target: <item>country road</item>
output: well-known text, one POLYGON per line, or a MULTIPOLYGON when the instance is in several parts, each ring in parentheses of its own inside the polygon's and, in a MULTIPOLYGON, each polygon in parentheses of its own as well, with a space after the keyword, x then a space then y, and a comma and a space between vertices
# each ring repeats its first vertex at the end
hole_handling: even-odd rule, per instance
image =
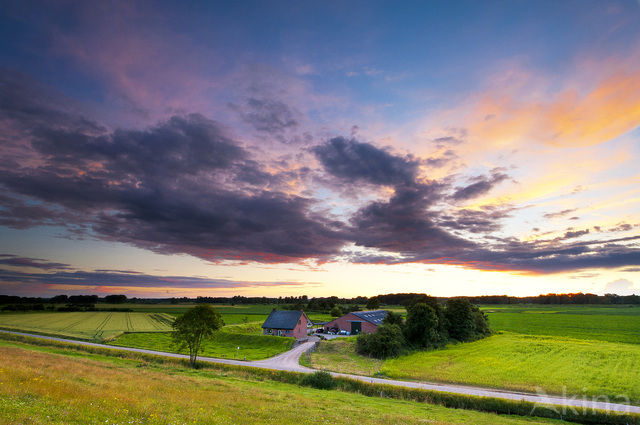
MULTIPOLYGON (((640 414, 640 406, 599 401, 587 398, 551 396, 543 394, 526 393, 486 388, 450 384, 430 383, 395 380, 331 372, 333 376, 347 378, 375 384, 381 384, 475 396, 499 398, 519 401, 522 400, 535 403, 554 405, 578 410, 585 409, 597 409, 616 412, 640 414)), ((308 373, 316 371, 298 364, 299 357, 305 352, 313 347, 316 341, 310 341, 301 344, 289 351, 265 360, 253 361, 244 361, 204 357, 198 357, 199 361, 260 368, 308 373)), ((115 346, 61 338, 4 330, 0 329, 2 333, 12 334, 68 343, 133 352, 176 358, 189 359, 188 355, 177 354, 136 348, 115 346)))

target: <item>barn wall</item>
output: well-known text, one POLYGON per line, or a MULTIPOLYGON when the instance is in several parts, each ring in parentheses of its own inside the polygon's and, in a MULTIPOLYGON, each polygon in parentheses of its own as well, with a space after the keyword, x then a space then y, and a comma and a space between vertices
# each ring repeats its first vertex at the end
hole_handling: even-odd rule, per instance
POLYGON ((341 330, 351 331, 351 321, 361 321, 362 333, 371 333, 376 331, 377 326, 369 322, 365 321, 352 313, 349 313, 341 317, 333 320, 324 325, 325 332, 332 328, 336 327, 341 330))

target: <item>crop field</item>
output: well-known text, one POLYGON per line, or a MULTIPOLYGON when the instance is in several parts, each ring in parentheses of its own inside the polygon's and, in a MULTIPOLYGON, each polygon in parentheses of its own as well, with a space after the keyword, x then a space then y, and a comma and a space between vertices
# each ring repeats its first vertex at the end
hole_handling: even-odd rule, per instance
POLYGON ((596 340, 614 342, 640 344, 640 307, 578 306, 508 306, 490 307, 486 306, 482 309, 488 314, 491 328, 496 331, 505 331, 533 335, 563 336, 575 339, 596 340))
POLYGON ((353 341, 339 340, 323 342, 309 358, 311 366, 337 371, 373 375, 379 371, 390 378, 458 383, 533 392, 540 390, 548 393, 596 396, 603 396, 622 401, 621 395, 629 398, 632 403, 640 405, 640 308, 623 306, 510 305, 506 306, 484 306, 483 310, 488 314, 491 327, 497 334, 485 339, 471 343, 450 345, 443 349, 417 352, 384 361, 375 360, 355 354, 353 341))
POLYGON ((30 313, 4 314, 0 315, 0 327, 9 329, 92 340, 102 340, 112 338, 124 332, 166 332, 170 330, 173 317, 162 313, 120 312, 53 312, 51 313, 30 313))
MULTIPOLYGON (((203 341, 200 354, 202 356, 248 360, 259 360, 271 357, 291 349, 295 339, 291 338, 272 336, 264 336, 260 334, 245 334, 241 332, 234 333, 223 330, 214 333, 212 337, 203 341)), ((188 354, 188 349, 178 351, 169 333, 125 333, 108 344, 114 345, 147 349, 159 351, 188 354)))
POLYGON ((63 350, 0 341, 0 358, 4 359, 0 367, 0 423, 9 424, 183 424, 273 424, 276 417, 279 425, 367 423, 365 424, 413 424, 436 423, 441 425, 470 424, 486 425, 557 424, 562 422, 535 418, 501 415, 449 408, 423 403, 364 396, 358 394, 313 389, 299 386, 238 376, 221 371, 187 369, 176 366, 167 367, 138 361, 87 354, 81 357, 63 350))

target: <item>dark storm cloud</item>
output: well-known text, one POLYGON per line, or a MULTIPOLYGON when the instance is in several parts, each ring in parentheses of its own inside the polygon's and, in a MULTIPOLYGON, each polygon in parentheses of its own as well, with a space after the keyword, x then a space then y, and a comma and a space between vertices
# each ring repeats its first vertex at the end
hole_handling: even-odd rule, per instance
POLYGON ((312 151, 328 172, 343 181, 354 182, 360 181, 378 185, 392 185, 405 184, 413 182, 418 171, 419 162, 410 157, 404 157, 391 154, 368 143, 359 142, 354 139, 348 139, 341 137, 336 137, 323 144, 313 147, 312 151))
POLYGON ((5 265, 19 267, 25 267, 42 269, 46 270, 53 269, 66 269, 70 268, 70 265, 62 263, 51 262, 43 259, 23 257, 21 257, 9 254, 0 254, 0 264, 5 265))
POLYGON ((396 187, 395 193, 388 202, 374 202, 358 210, 351 220, 353 227, 353 238, 356 245, 367 247, 377 248, 400 253, 414 253, 424 251, 439 255, 470 245, 467 241, 450 234, 434 223, 438 215, 429 208, 441 199, 443 186, 434 184, 418 184, 396 187))
MULTIPOLYGON (((264 171, 261 164, 251 159, 249 153, 222 130, 219 124, 200 115, 176 116, 145 130, 116 130, 109 132, 86 131, 100 126, 76 126, 75 122, 88 122, 88 120, 59 119, 51 107, 23 108, 19 114, 6 112, 0 118, 15 126, 23 126, 29 130, 28 141, 33 152, 33 166, 0 169, 0 183, 11 195, 3 195, 0 222, 4 225, 21 228, 41 224, 59 224, 56 213, 73 225, 83 225, 101 238, 126 242, 159 252, 186 253, 213 260, 226 258, 263 261, 281 261, 332 255, 343 243, 337 228, 324 218, 315 216, 309 211, 314 201, 273 190, 266 193, 262 188, 280 178, 264 171), (26 197, 30 199, 28 204, 21 200, 26 197)), ((13 96, 37 97, 37 93, 7 90, 13 96)), ((29 100, 16 99, 11 105, 29 104, 29 100)))
POLYGON ((471 199, 487 193, 495 186, 510 177, 508 175, 498 170, 493 170, 490 176, 480 176, 473 179, 474 182, 464 187, 457 187, 452 197, 456 201, 471 199))

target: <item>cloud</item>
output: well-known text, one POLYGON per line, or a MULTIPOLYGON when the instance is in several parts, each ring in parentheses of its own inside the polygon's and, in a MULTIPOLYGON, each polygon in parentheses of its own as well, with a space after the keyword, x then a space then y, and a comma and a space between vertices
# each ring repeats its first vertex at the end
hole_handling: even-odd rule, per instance
POLYGON ((577 210, 577 208, 572 208, 574 209, 566 209, 564 210, 551 213, 547 213, 543 215, 544 218, 551 219, 565 216, 577 210))
POLYGON ((495 186, 510 177, 508 175, 498 170, 493 170, 490 177, 488 176, 480 176, 472 179, 473 183, 463 187, 457 187, 452 197, 455 201, 462 201, 472 199, 487 193, 495 186))
POLYGON ((409 156, 405 157, 394 155, 369 143, 358 142, 357 140, 340 137, 335 137, 323 144, 313 147, 312 151, 328 172, 344 181, 353 182, 359 181, 379 185, 393 185, 410 183, 415 180, 418 170, 419 162, 409 156))
POLYGON ((634 287, 633 283, 626 279, 618 279, 618 280, 607 283, 603 291, 605 293, 621 295, 631 295, 637 292, 634 287))
MULTIPOLYGON (((162 253, 186 253, 210 260, 228 259, 266 261, 295 261, 299 259, 328 256, 336 252, 344 242, 334 224, 312 213, 313 200, 278 191, 279 176, 264 171, 262 164, 250 158, 250 154, 226 133, 218 123, 197 114, 176 116, 143 130, 117 129, 105 132, 100 125, 85 125, 81 119, 59 119, 61 115, 49 112, 54 106, 49 104, 47 108, 27 108, 18 115, 2 108, 0 117, 13 125, 22 125, 29 130, 29 143, 33 157, 30 166, 0 168, 0 182, 10 195, 3 195, 0 222, 18 229, 40 224, 59 224, 65 221, 103 239, 121 241, 162 253)), ((15 90, 13 96, 37 97, 37 92, 15 90)), ((24 104, 30 100, 16 99, 12 104, 24 104)))
POLYGON ((300 114, 285 103, 279 100, 264 98, 254 98, 252 97, 247 99, 246 104, 241 106, 231 104, 230 107, 234 110, 239 113, 243 120, 248 123, 256 130, 273 136, 282 142, 286 142, 285 134, 287 131, 296 130, 299 126, 300 114))
POLYGON ((9 254, 0 254, 0 265, 5 265, 17 267, 25 267, 41 269, 47 270, 52 269, 66 269, 71 268, 69 264, 50 262, 46 260, 35 258, 21 257, 9 254))
POLYGON ((572 231, 568 231, 564 234, 563 238, 566 239, 576 238, 584 235, 589 234, 589 229, 583 229, 585 230, 572 231))
MULTIPOLYGON (((475 177, 465 186, 451 188, 452 175, 436 181, 418 175, 425 160, 408 155, 399 155, 352 138, 336 137, 305 151, 275 159, 244 146, 218 122, 198 114, 179 114, 142 129, 110 128, 85 117, 57 96, 45 93, 28 78, 1 75, 0 126, 11 131, 0 134, 22 149, 20 161, 5 161, 5 151, 0 152, 0 225, 23 229, 40 225, 65 226, 75 236, 122 242, 156 252, 186 254, 215 262, 224 261, 277 263, 310 260, 322 262, 346 258, 354 262, 451 264, 475 269, 548 273, 594 268, 634 267, 640 265, 636 237, 578 242, 574 239, 588 232, 568 230, 562 239, 526 241, 513 237, 497 236, 513 208, 507 205, 477 209, 455 208, 449 201, 477 198, 510 177, 501 169, 493 169, 488 175, 475 177), (327 198, 305 186, 293 195, 290 186, 319 173, 331 176, 331 191, 347 184, 355 194, 377 192, 354 211, 333 216, 327 198), (309 160, 309 150, 324 168, 312 169, 309 160), (353 245, 366 252, 345 252, 353 245), (376 198, 384 191, 385 199, 376 198)), ((29 264, 40 269, 56 266, 36 259, 29 264)), ((67 271, 57 276, 72 279, 75 272, 67 271)), ((17 261, 2 257, 7 266, 17 261)))
POLYGON ((0 292, 26 295, 36 293, 54 293, 62 291, 69 293, 79 292, 104 293, 111 293, 119 291, 133 292, 140 290, 161 292, 169 288, 172 292, 234 289, 262 287, 291 287, 317 285, 312 282, 264 281, 239 281, 186 276, 161 276, 129 271, 110 271, 106 270, 84 271, 59 271, 44 273, 31 273, 9 270, 0 268, 0 292))

